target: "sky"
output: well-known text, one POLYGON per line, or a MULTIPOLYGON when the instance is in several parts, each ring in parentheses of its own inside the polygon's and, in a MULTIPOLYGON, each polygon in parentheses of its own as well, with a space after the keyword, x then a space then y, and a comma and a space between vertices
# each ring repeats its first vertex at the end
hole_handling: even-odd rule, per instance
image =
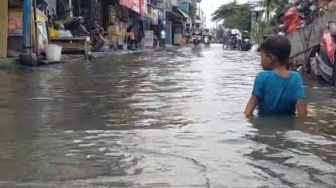
MULTIPOLYGON (((233 2, 233 0, 202 0, 201 2, 201 6, 206 15, 206 26, 207 28, 211 28, 216 26, 216 23, 211 21, 211 14, 219 7, 223 4, 226 4, 230 2, 233 2)), ((245 3, 248 1, 246 0, 238 0, 239 3, 245 3)))

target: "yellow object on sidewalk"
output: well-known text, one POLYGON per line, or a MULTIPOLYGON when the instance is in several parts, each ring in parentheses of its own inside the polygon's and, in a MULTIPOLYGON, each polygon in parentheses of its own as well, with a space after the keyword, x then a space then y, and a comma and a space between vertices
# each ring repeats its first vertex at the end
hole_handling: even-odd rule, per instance
POLYGON ((58 34, 58 31, 52 27, 52 28, 49 29, 49 32, 50 38, 56 38, 58 34))

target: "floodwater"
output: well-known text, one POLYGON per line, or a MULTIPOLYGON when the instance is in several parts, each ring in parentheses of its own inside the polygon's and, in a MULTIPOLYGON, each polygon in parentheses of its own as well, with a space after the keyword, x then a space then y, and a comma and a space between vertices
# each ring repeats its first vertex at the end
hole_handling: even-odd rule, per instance
POLYGON ((254 76, 260 70, 258 53, 252 52, 222 51, 220 44, 211 48, 195 49, 188 48, 176 50, 128 54, 92 61, 36 68, 18 68, 0 70, 0 187, 57 188, 110 188, 114 187, 147 188, 186 188, 193 187, 216 188, 285 188, 290 187, 301 188, 329 188, 336 186, 336 174, 335 119, 336 109, 333 88, 310 79, 306 79, 306 91, 312 117, 306 122, 301 124, 290 118, 246 119, 242 113, 251 91, 254 76))

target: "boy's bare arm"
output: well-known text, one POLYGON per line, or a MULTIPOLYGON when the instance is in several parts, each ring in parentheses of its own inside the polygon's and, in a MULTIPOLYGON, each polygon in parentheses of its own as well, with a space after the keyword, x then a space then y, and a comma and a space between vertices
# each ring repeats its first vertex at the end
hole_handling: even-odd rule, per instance
POLYGON ((252 116, 254 111, 258 104, 258 100, 256 96, 252 95, 247 104, 244 112, 245 116, 252 116))
POLYGON ((306 117, 307 113, 307 109, 305 100, 303 99, 298 99, 296 104, 297 108, 297 111, 298 117, 306 117))

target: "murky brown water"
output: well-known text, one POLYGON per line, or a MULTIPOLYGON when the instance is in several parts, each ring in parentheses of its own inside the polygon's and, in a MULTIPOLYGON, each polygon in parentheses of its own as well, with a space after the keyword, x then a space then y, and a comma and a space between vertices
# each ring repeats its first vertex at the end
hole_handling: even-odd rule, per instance
POLYGON ((307 99, 315 116, 304 124, 299 124, 291 119, 257 119, 250 121, 243 116, 242 112, 250 94, 254 76, 260 70, 258 54, 246 52, 223 51, 220 45, 207 49, 195 50, 187 49, 175 51, 134 54, 97 60, 93 62, 76 63, 32 69, 25 68, 0 71, 0 187, 58 188, 101 187, 163 188, 174 187, 237 188, 278 187, 336 187, 336 157, 335 136, 329 135, 333 130, 336 109, 333 89, 310 80, 306 81, 307 99))

